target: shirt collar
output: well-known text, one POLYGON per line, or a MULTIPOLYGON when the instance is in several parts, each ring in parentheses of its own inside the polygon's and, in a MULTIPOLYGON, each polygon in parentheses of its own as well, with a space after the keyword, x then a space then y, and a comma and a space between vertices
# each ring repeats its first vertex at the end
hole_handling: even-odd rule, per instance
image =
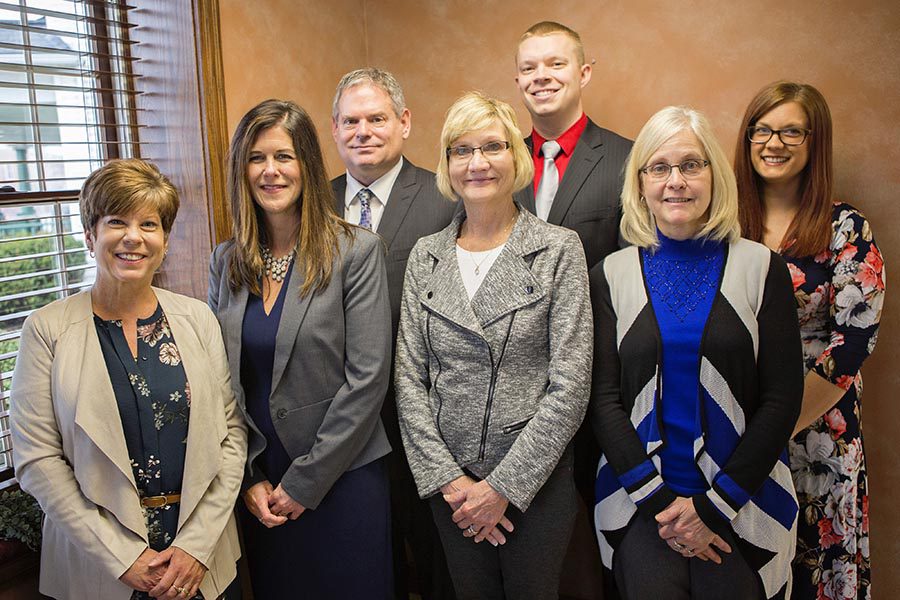
POLYGON ((375 196, 382 205, 386 207, 390 193, 403 165, 403 157, 401 156, 396 165, 370 185, 364 186, 358 181, 347 171, 346 176, 345 208, 349 208, 357 194, 362 188, 368 188, 375 196))
MULTIPOLYGON (((587 117, 585 113, 582 113, 581 117, 568 129, 561 135, 556 140, 560 145, 562 153, 570 157, 577 143, 587 124, 587 117)), ((532 135, 533 145, 532 152, 534 159, 540 156, 541 147, 546 140, 536 130, 532 130, 532 135)))

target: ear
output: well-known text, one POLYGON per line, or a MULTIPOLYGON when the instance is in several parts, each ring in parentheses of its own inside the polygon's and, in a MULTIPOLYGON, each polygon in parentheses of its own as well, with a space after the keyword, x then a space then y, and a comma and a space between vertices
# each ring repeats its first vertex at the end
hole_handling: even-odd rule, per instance
POLYGON ((410 133, 411 127, 411 113, 408 108, 405 108, 400 116, 400 121, 403 128, 403 139, 408 139, 410 133))
POLYGON ((94 252, 94 241, 92 231, 88 229, 84 229, 85 240, 85 244, 87 248, 90 252, 94 252))
POLYGON ((333 116, 331 120, 332 127, 331 128, 332 135, 334 142, 338 144, 339 130, 337 119, 333 116))
POLYGON ((592 66, 590 63, 586 63, 581 66, 581 80, 580 84, 583 89, 588 83, 591 79, 592 73, 592 66))

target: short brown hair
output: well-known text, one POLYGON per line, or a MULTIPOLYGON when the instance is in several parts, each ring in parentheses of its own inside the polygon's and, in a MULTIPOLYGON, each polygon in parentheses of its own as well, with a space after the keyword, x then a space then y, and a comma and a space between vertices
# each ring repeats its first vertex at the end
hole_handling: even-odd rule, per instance
POLYGON ((746 132, 748 127, 755 125, 760 118, 779 105, 796 101, 806 112, 811 132, 805 141, 809 146, 809 159, 802 174, 800 207, 779 245, 789 244, 782 249, 785 254, 798 257, 815 255, 827 249, 831 238, 833 178, 832 155, 832 121, 830 111, 822 94, 812 85, 779 80, 762 88, 750 102, 741 123, 735 154, 735 168, 740 204, 740 220, 744 237, 761 243, 763 235, 764 207, 761 191, 764 184, 752 165, 750 147, 746 132))
POLYGON ((177 189, 160 171, 154 164, 141 159, 131 158, 112 160, 90 174, 83 184, 79 196, 79 205, 82 223, 85 231, 93 231, 100 218, 109 215, 125 215, 144 208, 152 208, 158 213, 164 233, 168 237, 176 217, 180 203, 177 189))
POLYGON ((576 55, 580 65, 585 65, 585 58, 584 47, 580 36, 577 32, 570 28, 557 22, 551 21, 543 21, 533 25, 527 29, 520 39, 520 44, 528 38, 537 36, 540 37, 556 34, 561 34, 567 36, 574 42, 576 55))

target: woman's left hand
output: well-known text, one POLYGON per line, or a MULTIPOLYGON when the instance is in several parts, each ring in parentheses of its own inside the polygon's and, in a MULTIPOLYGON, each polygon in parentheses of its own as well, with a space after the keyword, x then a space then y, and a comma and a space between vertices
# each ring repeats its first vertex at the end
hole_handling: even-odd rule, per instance
POLYGON ((148 592, 151 597, 169 600, 192 598, 196 595, 200 585, 207 571, 206 567, 187 552, 175 546, 171 546, 161 552, 147 565, 152 568, 168 564, 164 574, 158 584, 148 592))
POLYGON ((452 518, 459 528, 465 530, 471 527, 477 532, 474 539, 476 543, 483 541, 503 517, 508 505, 508 500, 499 493, 486 481, 482 480, 467 488, 465 501, 459 509, 454 512, 452 518))
POLYGON ((269 509, 274 515, 285 516, 292 520, 297 520, 305 510, 305 507, 291 497, 279 484, 269 497, 269 509))
POLYGON ((696 511, 691 498, 679 497, 664 510, 656 515, 659 535, 676 551, 686 557, 699 556, 704 559, 712 560, 718 564, 722 561, 713 548, 726 553, 731 553, 731 547, 703 523, 696 511))

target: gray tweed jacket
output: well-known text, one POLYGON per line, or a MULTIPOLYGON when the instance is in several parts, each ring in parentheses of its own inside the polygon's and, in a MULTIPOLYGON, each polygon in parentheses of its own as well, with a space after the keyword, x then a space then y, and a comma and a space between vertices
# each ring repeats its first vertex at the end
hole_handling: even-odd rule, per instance
POLYGON ((573 232, 544 222, 522 209, 506 244, 470 302, 462 282, 455 251, 456 237, 466 214, 462 211, 446 229, 421 239, 412 250, 406 272, 396 357, 396 392, 401 431, 410 466, 422 498, 428 497, 467 471, 486 480, 520 510, 526 510, 559 461, 584 416, 590 392, 592 353, 592 316, 585 259, 578 236, 573 232))

